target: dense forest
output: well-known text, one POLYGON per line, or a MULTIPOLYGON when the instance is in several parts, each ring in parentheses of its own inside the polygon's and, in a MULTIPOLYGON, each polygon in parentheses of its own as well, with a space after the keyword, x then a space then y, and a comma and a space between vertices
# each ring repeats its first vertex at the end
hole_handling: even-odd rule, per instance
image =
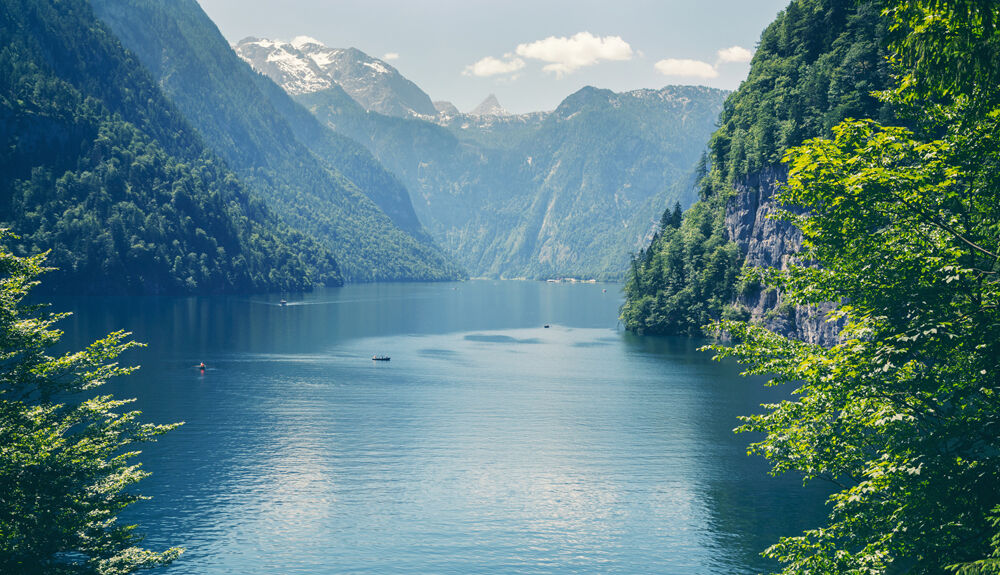
POLYGON ((316 284, 339 285, 342 279, 332 254, 305 235, 291 230, 256 199, 218 157, 206 150, 199 136, 170 103, 147 72, 94 17, 86 1, 1 0, 0 34, 6 40, 0 52, 0 127, 5 145, 0 152, 0 222, 19 236, 12 246, 16 254, 30 255, 51 249, 48 264, 57 268, 46 284, 47 289, 80 293, 206 293, 273 290, 304 290, 316 284))
POLYGON ((844 323, 836 344, 825 348, 782 336, 751 322, 721 321, 711 328, 730 337, 729 344, 712 346, 721 357, 733 357, 747 365, 749 373, 770 375, 771 383, 795 386, 794 399, 764 406, 766 412, 745 418, 741 430, 764 434, 749 450, 770 459, 774 473, 793 472, 834 485, 827 524, 783 539, 766 551, 785 565, 784 573, 831 573, 994 574, 1000 572, 1000 267, 1000 13, 1000 4, 975 0, 884 1, 894 83, 879 95, 909 126, 869 119, 841 121, 830 133, 787 150, 789 177, 775 201, 789 207, 777 215, 796 227, 804 237, 799 262, 763 278, 796 305, 838 304, 832 314, 844 323))
POLYGON ((712 165, 702 180, 703 200, 677 222, 672 210, 665 215, 660 236, 636 260, 623 313, 632 330, 713 334, 725 338, 707 348, 747 365, 747 373, 770 377, 769 384, 793 387, 787 400, 762 406, 765 412, 745 417, 739 431, 757 434, 749 453, 768 458, 774 474, 790 473, 832 486, 827 523, 780 540, 764 553, 783 564, 782 574, 824 573, 999 574, 1000 570, 1000 276, 1000 4, 975 0, 923 0, 846 3, 796 0, 764 34, 746 88, 767 86, 754 96, 741 89, 728 103, 721 127, 709 144, 712 165), (780 267, 735 273, 742 259, 719 222, 744 179, 780 160, 784 162, 773 215, 801 235, 797 253, 780 267), (727 303, 741 290, 778 289, 788 306, 823 306, 840 327, 837 339, 825 347, 774 332, 727 303), (761 85, 768 64, 819 54, 792 85, 774 77, 761 85), (810 41, 825 34, 830 41, 825 52, 810 41), (851 95, 848 80, 865 90, 851 95), (834 63, 819 80, 812 73, 834 63), (800 105, 813 115, 797 115, 800 105))
POLYGON ((406 188, 380 165, 363 146, 329 131, 269 79, 256 73, 238 57, 195 0, 168 1, 158 0, 91 0, 96 12, 153 74, 175 106, 203 137, 207 146, 227 162, 240 178, 267 203, 268 207, 295 228, 312 235, 334 254, 347 281, 449 280, 462 278, 464 274, 427 236, 416 217, 406 188))
MULTIPOLYGON (((744 256, 726 231, 727 208, 737 190, 773 170, 779 182, 785 176, 781 160, 786 150, 810 137, 829 134, 831 128, 845 118, 870 118, 887 120, 893 117, 893 104, 878 99, 874 92, 890 86, 886 46, 888 23, 877 3, 848 0, 794 0, 763 32, 746 81, 726 101, 719 127, 712 136, 701 164, 698 184, 701 200, 692 207, 679 228, 663 228, 647 248, 638 255, 626 283, 627 301, 622 310, 622 320, 628 329, 642 333, 700 334, 710 319, 748 317, 748 313, 739 296, 760 290, 760 284, 749 275, 740 280, 744 256)), ((789 310, 778 307, 768 313, 783 314, 789 310)))

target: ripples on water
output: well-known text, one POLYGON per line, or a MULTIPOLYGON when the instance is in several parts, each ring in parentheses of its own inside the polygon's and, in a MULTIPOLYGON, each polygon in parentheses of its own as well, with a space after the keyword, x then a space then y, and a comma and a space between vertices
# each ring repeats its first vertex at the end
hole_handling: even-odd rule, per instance
POLYGON ((273 298, 75 299, 56 302, 77 312, 66 333, 76 344, 123 326, 151 346, 127 359, 144 364, 140 374, 115 386, 116 394, 137 396, 148 420, 162 422, 185 420, 187 424, 147 449, 142 459, 153 474, 140 488, 155 499, 131 510, 127 519, 141 523, 149 546, 182 545, 189 551, 166 574, 277 573, 756 573, 771 567, 757 553, 778 537, 816 523, 823 513, 821 492, 802 489, 797 481, 767 478, 763 462, 744 456, 749 437, 731 434, 737 418, 780 393, 739 377, 734 366, 714 363, 689 340, 629 337, 617 327, 618 287, 524 282, 469 282, 460 284, 376 285, 324 290, 283 307, 273 298), (203 377, 191 367, 202 360, 210 365, 203 377), (371 362, 375 353, 391 355, 391 362, 371 362))

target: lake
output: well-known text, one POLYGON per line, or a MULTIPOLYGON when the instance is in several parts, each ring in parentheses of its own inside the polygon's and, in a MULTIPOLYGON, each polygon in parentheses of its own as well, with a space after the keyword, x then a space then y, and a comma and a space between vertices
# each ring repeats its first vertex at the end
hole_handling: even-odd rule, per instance
POLYGON ((188 551, 173 565, 158 572, 171 574, 470 573, 521 573, 750 574, 775 567, 758 553, 778 538, 818 524, 825 516, 823 487, 802 488, 799 478, 769 478, 765 461, 745 455, 751 436, 732 434, 739 415, 760 412, 759 403, 780 399, 786 392, 740 376, 738 365, 714 362, 691 339, 632 336, 616 321, 622 288, 614 284, 472 281, 459 283, 355 285, 291 297, 284 307, 277 296, 164 298, 58 298, 54 309, 76 312, 62 324, 67 344, 78 347, 114 329, 128 329, 149 348, 128 352, 122 362, 143 365, 137 374, 107 386, 119 397, 135 397, 146 421, 187 423, 145 449, 141 460, 153 475, 139 484, 141 492, 154 498, 132 507, 125 518, 141 524, 149 547, 184 546, 188 551), (391 362, 372 362, 373 354, 391 355, 391 362))

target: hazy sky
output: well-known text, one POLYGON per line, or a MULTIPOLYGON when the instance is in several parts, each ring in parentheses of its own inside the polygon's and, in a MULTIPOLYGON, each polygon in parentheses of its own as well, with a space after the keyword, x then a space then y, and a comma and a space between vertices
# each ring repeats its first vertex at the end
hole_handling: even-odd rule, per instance
POLYGON ((495 1, 468 0, 198 0, 231 44, 247 36, 286 40, 305 34, 333 47, 353 47, 388 61, 435 100, 448 100, 467 112, 492 92, 508 110, 518 113, 554 109, 564 97, 588 84, 617 91, 661 87, 668 84, 699 84, 734 90, 749 71, 747 61, 765 27, 789 0, 576 0, 572 1, 520 0, 495 1))

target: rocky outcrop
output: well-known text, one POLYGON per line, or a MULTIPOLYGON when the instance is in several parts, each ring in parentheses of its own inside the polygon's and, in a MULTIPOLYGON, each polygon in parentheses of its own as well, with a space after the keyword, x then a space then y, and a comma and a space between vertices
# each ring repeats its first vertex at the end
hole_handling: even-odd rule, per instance
POLYGON ((494 94, 490 94, 488 97, 469 113, 469 115, 480 117, 485 116, 505 116, 510 115, 504 107, 500 103, 494 94))
MULTIPOLYGON (((745 266, 785 269, 795 261, 795 255, 802 246, 802 236, 798 229, 788 222, 773 218, 781 208, 772 198, 787 177, 787 170, 781 166, 762 170, 745 177, 734 186, 736 192, 727 205, 725 222, 729 239, 738 245, 745 257, 745 266)), ((775 332, 807 342, 828 345, 835 343, 843 323, 827 321, 827 313, 833 309, 833 304, 817 306, 797 306, 783 301, 782 294, 773 287, 751 287, 738 294, 735 304, 749 311, 751 321, 758 322, 775 332)))

